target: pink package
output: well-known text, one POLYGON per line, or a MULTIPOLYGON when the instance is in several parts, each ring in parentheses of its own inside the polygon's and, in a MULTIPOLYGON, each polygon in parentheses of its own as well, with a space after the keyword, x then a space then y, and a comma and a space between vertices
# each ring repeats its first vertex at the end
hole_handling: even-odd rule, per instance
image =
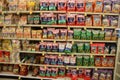
POLYGON ((76 11, 84 12, 85 10, 85 0, 76 0, 76 11))

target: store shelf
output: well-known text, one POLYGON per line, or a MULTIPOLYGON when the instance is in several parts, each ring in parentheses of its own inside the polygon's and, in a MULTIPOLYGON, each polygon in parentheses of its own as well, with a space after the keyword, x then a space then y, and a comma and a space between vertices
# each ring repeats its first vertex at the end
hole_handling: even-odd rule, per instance
POLYGON ((69 39, 70 40, 66 40, 68 41, 81 42, 98 42, 111 43, 116 43, 118 41, 114 41, 102 40, 81 40, 69 39))
POLYGON ((116 63, 119 65, 120 65, 120 62, 116 63))
POLYGON ((115 72, 116 76, 118 76, 120 79, 120 74, 116 73, 115 72))
POLYGON ((13 74, 12 72, 0 72, 0 76, 8 76, 15 77, 19 77, 20 75, 13 74))
POLYGON ((44 54, 42 53, 47 54, 52 54, 65 55, 65 54, 70 55, 78 55, 76 56, 81 55, 86 56, 84 55, 88 55, 92 56, 90 55, 95 56, 115 56, 115 54, 98 54, 86 53, 67 53, 55 52, 45 52, 33 51, 20 51, 20 53, 24 53, 37 54, 44 54))

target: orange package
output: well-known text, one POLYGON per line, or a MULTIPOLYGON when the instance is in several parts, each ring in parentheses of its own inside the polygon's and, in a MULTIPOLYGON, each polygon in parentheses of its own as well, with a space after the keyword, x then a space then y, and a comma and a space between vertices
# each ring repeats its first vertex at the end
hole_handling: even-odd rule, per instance
POLYGON ((75 0, 68 0, 67 5, 67 11, 75 11, 75 0))
POLYGON ((92 16, 88 15, 90 16, 86 16, 86 20, 85 25, 88 26, 92 26, 92 16))
POLYGON ((70 25, 75 25, 75 14, 67 14, 67 24, 70 25))
POLYGON ((32 30, 32 38, 37 38, 37 30, 32 30))
POLYGON ((93 26, 101 26, 101 15, 93 15, 93 26))
POLYGON ((4 60, 3 56, 3 52, 1 50, 0 53, 0 62, 3 62, 4 60))
POLYGON ((76 11, 84 12, 85 10, 85 0, 76 0, 76 11))
POLYGON ((94 0, 86 0, 86 6, 85 11, 88 12, 93 12, 94 8, 94 0))
POLYGON ((108 59, 108 67, 114 67, 115 63, 115 57, 107 57, 108 59))
POLYGON ((101 58, 102 62, 102 67, 107 67, 108 59, 106 58, 101 57, 103 58, 101 58))
POLYGON ((102 63, 101 62, 101 57, 97 56, 96 58, 95 56, 95 66, 96 66, 100 67, 102 63))
POLYGON ((104 54, 104 52, 105 44, 103 43, 99 43, 98 46, 98 54, 104 54))
POLYGON ((57 4, 58 2, 58 11, 66 11, 66 7, 67 1, 65 0, 58 0, 57 4))
POLYGON ((94 12, 102 12, 103 6, 103 0, 97 0, 95 1, 94 12))
POLYGON ((23 28, 17 28, 16 33, 17 38, 23 38, 23 28))
POLYGON ((85 26, 85 16, 83 15, 77 15, 76 18, 76 25, 85 26))

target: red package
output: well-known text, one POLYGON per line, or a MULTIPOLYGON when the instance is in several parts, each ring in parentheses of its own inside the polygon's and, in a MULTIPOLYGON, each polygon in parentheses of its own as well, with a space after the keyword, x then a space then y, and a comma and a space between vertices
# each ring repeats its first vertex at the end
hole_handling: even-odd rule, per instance
POLYGON ((68 0, 67 3, 67 11, 75 11, 75 0, 68 0))
POLYGON ((91 53, 96 54, 94 53, 98 53, 98 49, 97 48, 98 44, 91 44, 91 53))
POLYGON ((103 58, 102 56, 101 61, 102 59, 102 65, 103 67, 107 67, 108 59, 107 58, 103 58))
POLYGON ((78 76, 77 71, 76 69, 71 69, 72 79, 73 80, 77 80, 78 76))
POLYGON ((95 66, 100 67, 101 67, 101 63, 102 65, 101 61, 101 57, 97 56, 96 58, 95 56, 95 66))
POLYGON ((66 74, 67 77, 71 77, 71 69, 69 69, 71 68, 67 69, 66 74))
POLYGON ((85 16, 83 15, 77 15, 76 18, 76 25, 85 26, 85 16))
POLYGON ((98 54, 104 54, 104 52, 105 44, 103 43, 99 44, 98 45, 98 54))
POLYGON ((76 11, 84 12, 85 10, 85 0, 76 0, 76 11))
POLYGON ((84 72, 85 75, 84 80, 90 80, 91 76, 91 69, 86 69, 84 72))
POLYGON ((3 52, 1 50, 0 53, 0 62, 3 62, 4 60, 3 56, 3 52))
POLYGON ((108 62, 107 63, 108 67, 114 67, 115 63, 115 57, 106 57, 108 58, 108 62))
POLYGON ((67 5, 66 1, 67 0, 58 0, 58 11, 66 11, 66 3, 67 5))
POLYGON ((94 12, 102 12, 103 6, 103 0, 96 0, 95 3, 94 12))
POLYGON ((84 69, 80 69, 79 68, 78 73, 79 78, 83 78, 84 76, 84 69))
POLYGON ((68 14, 67 17, 67 24, 70 25, 75 25, 75 14, 68 14))

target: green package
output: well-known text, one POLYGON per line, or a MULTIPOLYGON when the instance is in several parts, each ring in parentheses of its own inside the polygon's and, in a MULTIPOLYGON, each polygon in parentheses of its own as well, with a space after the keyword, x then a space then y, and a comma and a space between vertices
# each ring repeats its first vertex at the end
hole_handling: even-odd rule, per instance
POLYGON ((93 30, 92 33, 93 33, 92 37, 93 35, 92 39, 94 40, 98 40, 99 36, 99 30, 93 30))
POLYGON ((104 40, 105 36, 105 32, 104 31, 100 31, 99 36, 99 40, 104 40))
POLYGON ((89 66, 89 56, 83 56, 83 66, 89 66))
POLYGON ((45 77, 46 70, 44 69, 46 68, 40 67, 39 75, 42 77, 45 77))
POLYGON ((87 40, 91 40, 91 36, 92 36, 91 30, 86 30, 86 38, 87 40))
POLYGON ((81 29, 74 29, 74 39, 80 39, 81 29))
POLYGON ((81 56, 77 56, 77 61, 76 59, 77 66, 82 66, 83 64, 83 57, 81 56))
POLYGON ((83 53, 84 51, 84 43, 78 43, 77 45, 78 47, 78 51, 77 49, 78 53, 83 53))
POLYGON ((49 10, 51 11, 55 11, 56 10, 56 6, 55 2, 50 2, 49 5, 49 10))
POLYGON ((73 44, 72 48, 72 52, 75 53, 77 52, 77 48, 78 50, 77 44, 73 44))
POLYGON ((53 68, 55 69, 52 69, 51 73, 51 77, 57 77, 58 73, 58 72, 57 68, 53 68))
POLYGON ((90 58, 90 64, 88 65, 93 66, 94 66, 94 56, 93 56, 91 57, 90 58))
POLYGON ((46 77, 50 77, 51 75, 51 70, 52 69, 48 68, 46 70, 46 77))
POLYGON ((81 36, 80 36, 82 40, 86 40, 86 31, 84 30, 81 31, 81 36))
POLYGON ((34 19, 33 15, 28 15, 28 21, 27 19, 28 24, 33 24, 34 20, 34 19))
POLYGON ((58 14, 58 24, 66 24, 66 14, 58 14))
POLYGON ((85 43, 84 45, 84 49, 85 53, 90 53, 90 43, 85 43))
POLYGON ((65 76, 65 68, 59 68, 59 70, 58 75, 62 77, 63 76, 65 76))
POLYGON ((41 2, 40 6, 40 10, 47 11, 48 11, 48 2, 41 2))

